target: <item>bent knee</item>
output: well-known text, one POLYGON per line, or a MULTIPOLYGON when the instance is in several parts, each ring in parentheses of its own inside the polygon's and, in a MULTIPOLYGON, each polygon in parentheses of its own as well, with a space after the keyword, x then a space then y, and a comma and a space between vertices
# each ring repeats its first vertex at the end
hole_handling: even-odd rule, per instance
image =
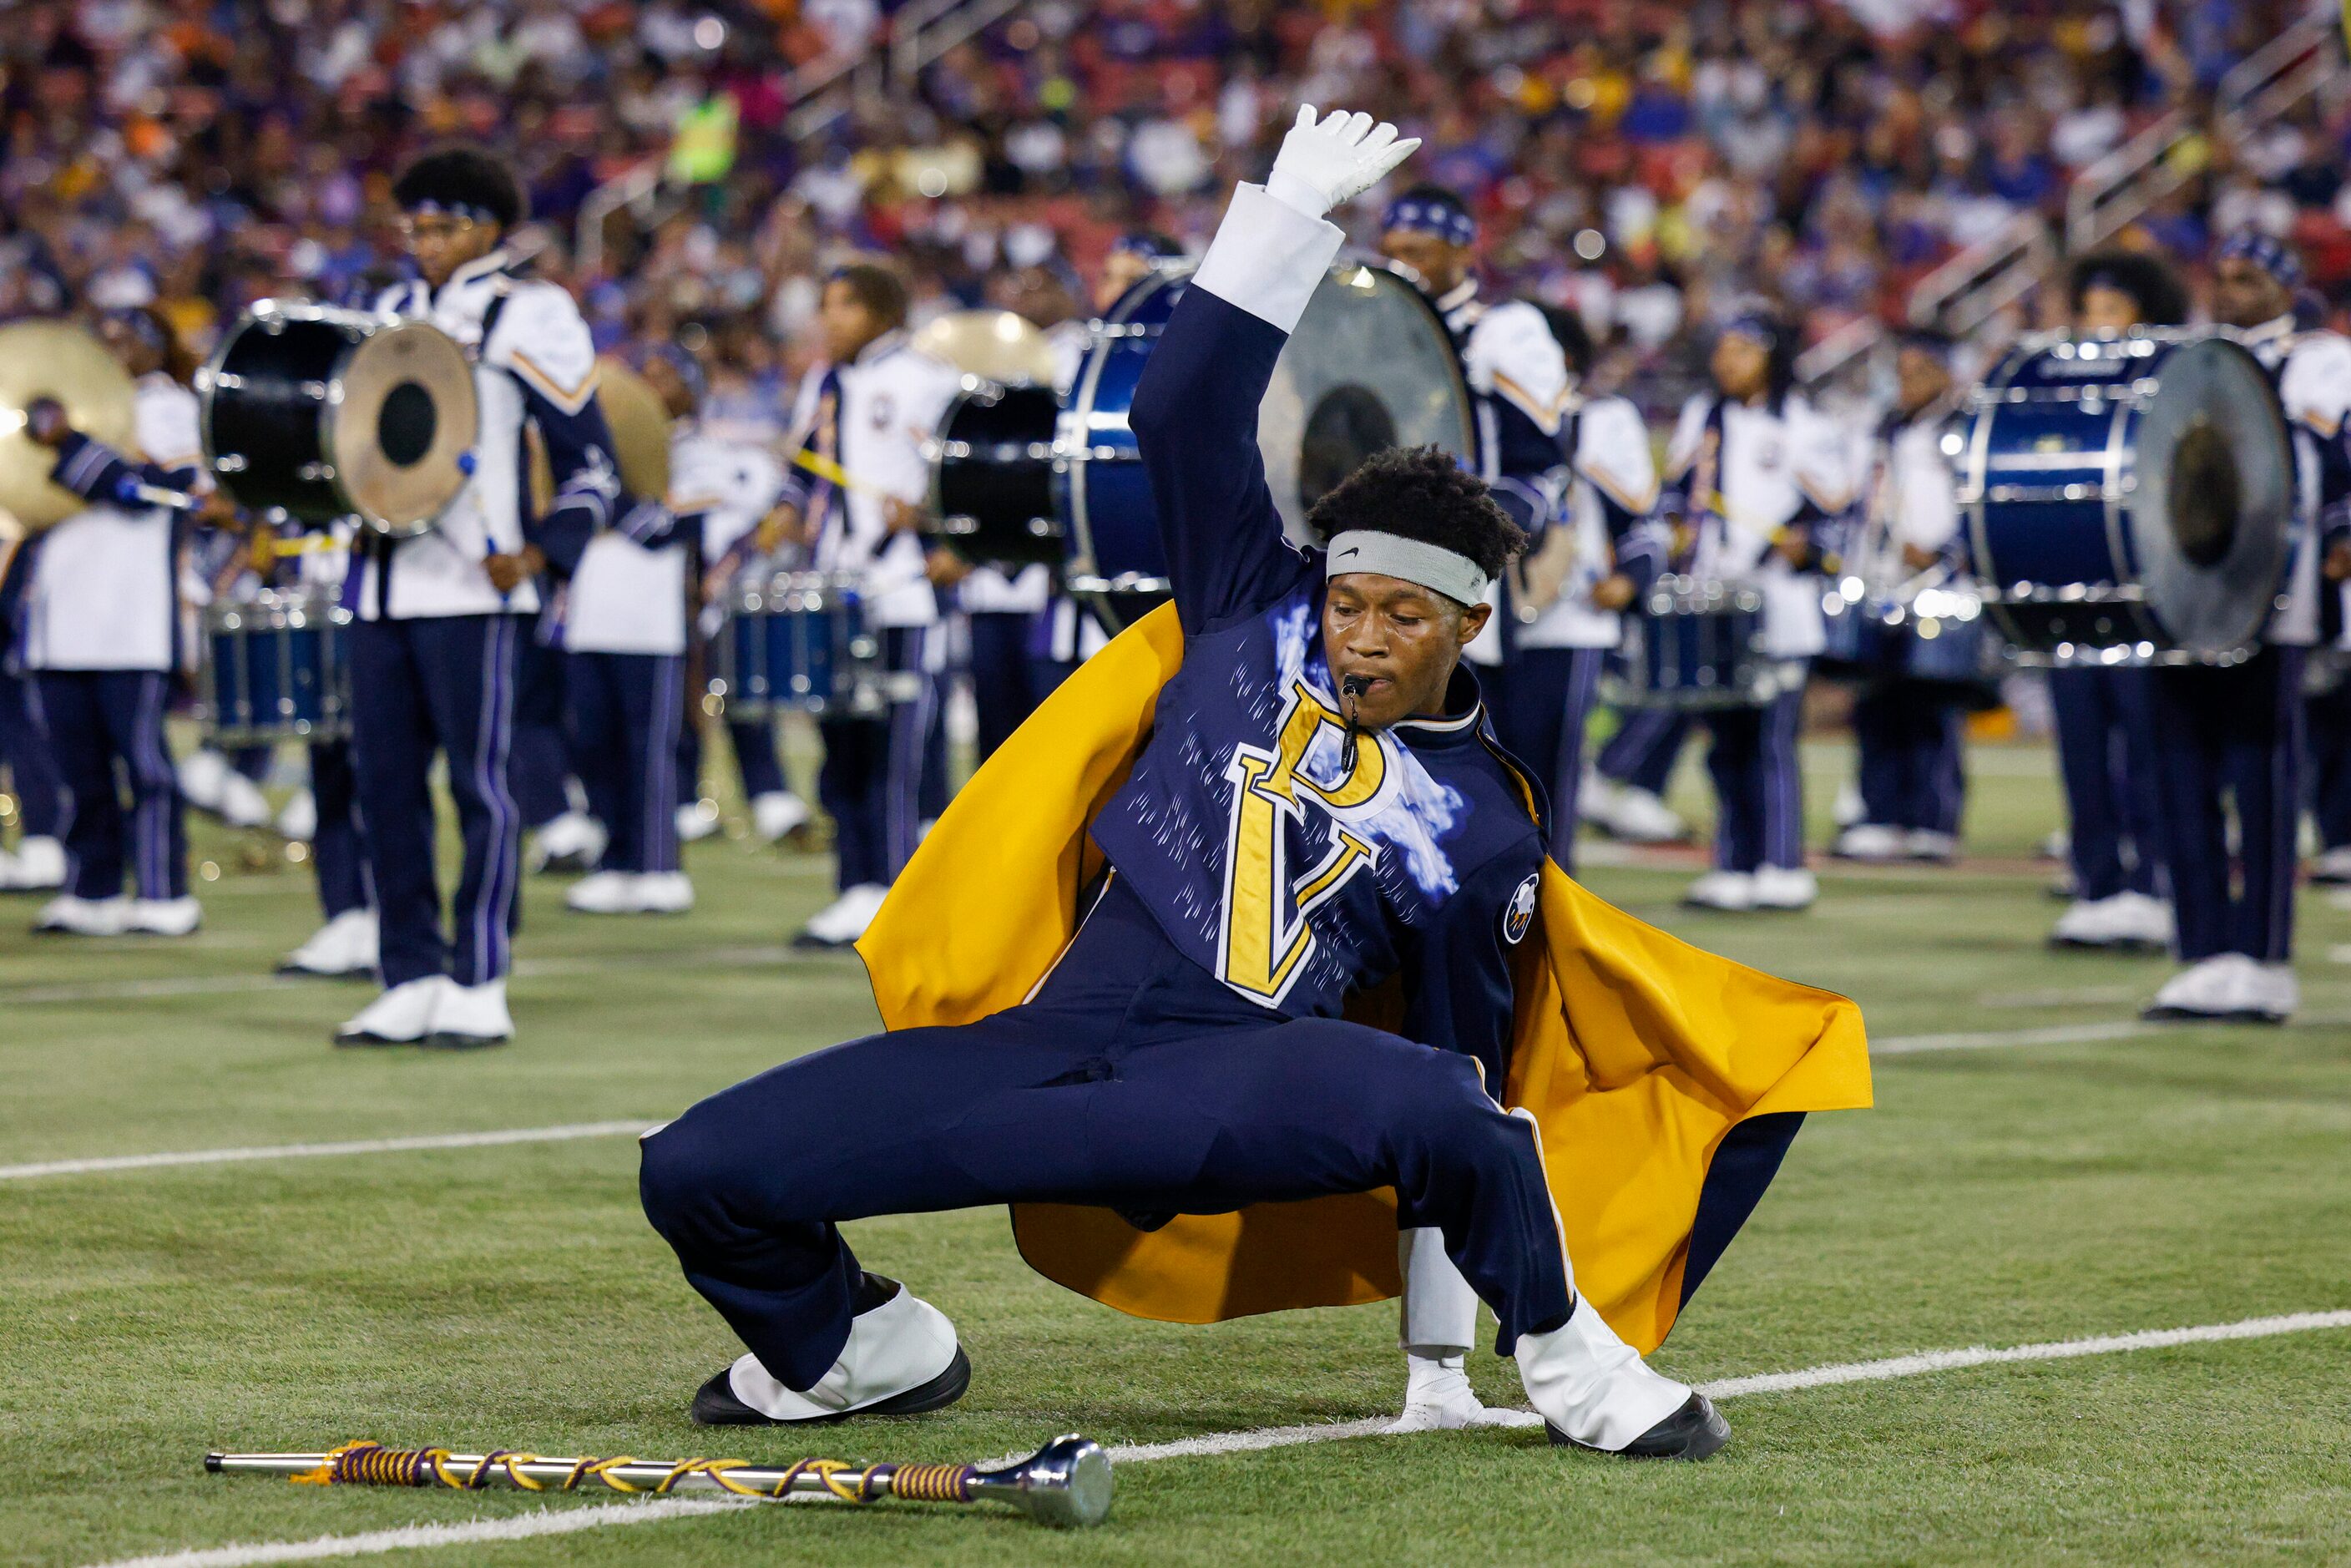
POLYGON ((684 1235, 705 1235, 723 1223, 725 1194, 734 1183, 733 1160, 689 1124, 690 1118, 680 1118, 641 1138, 640 1197, 644 1212, 655 1229, 674 1241, 684 1235))

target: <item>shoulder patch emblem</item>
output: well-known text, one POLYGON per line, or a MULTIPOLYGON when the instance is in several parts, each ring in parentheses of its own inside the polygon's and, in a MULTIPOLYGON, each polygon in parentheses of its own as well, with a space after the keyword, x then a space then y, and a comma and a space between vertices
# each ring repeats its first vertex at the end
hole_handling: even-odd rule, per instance
POLYGON ((1502 933, 1507 944, 1516 946, 1523 940, 1531 926, 1536 911, 1540 883, 1540 872, 1529 875, 1517 888, 1502 915, 1502 933))

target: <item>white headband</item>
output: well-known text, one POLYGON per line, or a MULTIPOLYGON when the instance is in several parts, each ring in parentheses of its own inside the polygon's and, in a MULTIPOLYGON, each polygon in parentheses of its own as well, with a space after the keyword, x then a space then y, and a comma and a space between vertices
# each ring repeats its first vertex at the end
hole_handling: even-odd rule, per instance
POLYGON ((1475 560, 1439 546, 1374 529, 1356 529, 1341 532, 1330 539, 1325 577, 1357 572, 1372 572, 1394 577, 1437 591, 1465 605, 1482 601, 1489 580, 1475 560))

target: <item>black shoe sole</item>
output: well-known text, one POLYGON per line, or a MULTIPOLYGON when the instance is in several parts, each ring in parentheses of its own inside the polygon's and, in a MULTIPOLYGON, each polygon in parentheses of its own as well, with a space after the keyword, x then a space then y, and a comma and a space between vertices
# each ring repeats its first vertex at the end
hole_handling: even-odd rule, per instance
POLYGON ((849 950, 854 947, 855 941, 834 941, 813 936, 804 932, 794 936, 789 946, 796 950, 833 952, 849 950))
POLYGON ((1577 1441, 1546 1420, 1545 1432, 1552 1446, 1575 1448, 1627 1458, 1699 1462, 1722 1448, 1730 1439, 1727 1422, 1705 1396, 1693 1392, 1688 1400, 1676 1412, 1646 1431, 1622 1450, 1604 1450, 1577 1441))
POLYGON ((364 1033, 347 1034, 338 1033, 330 1038, 330 1043, 340 1049, 388 1049, 420 1046, 424 1043, 423 1040, 398 1040, 364 1033))
POLYGON ((836 1424, 854 1416, 916 1415, 942 1408, 959 1400, 967 1390, 972 1375, 971 1363, 960 1344, 948 1366, 938 1375, 922 1385, 854 1410, 795 1421, 780 1420, 747 1406, 732 1393, 729 1369, 723 1369, 697 1390, 690 1409, 691 1419, 699 1426, 807 1426, 836 1424))
POLYGON ((427 1035, 416 1042, 422 1049, 447 1051, 468 1051, 504 1046, 509 1042, 511 1036, 486 1037, 442 1031, 427 1035))
POLYGON ((2187 1023, 2229 1024, 2252 1024, 2280 1027, 2288 1021, 2287 1018, 2254 1011, 2236 1010, 2219 1012, 2207 1012, 2173 1007, 2150 1007, 2142 1010, 2141 1019, 2145 1021, 2174 1021, 2187 1023))

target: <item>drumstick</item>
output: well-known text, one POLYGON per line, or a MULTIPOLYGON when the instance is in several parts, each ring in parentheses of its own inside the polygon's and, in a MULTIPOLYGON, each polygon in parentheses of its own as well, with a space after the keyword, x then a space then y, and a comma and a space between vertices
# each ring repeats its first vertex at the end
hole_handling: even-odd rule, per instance
POLYGON ((802 447, 789 454, 788 461, 842 488, 881 496, 892 496, 896 494, 879 485, 852 474, 831 459, 802 447))

